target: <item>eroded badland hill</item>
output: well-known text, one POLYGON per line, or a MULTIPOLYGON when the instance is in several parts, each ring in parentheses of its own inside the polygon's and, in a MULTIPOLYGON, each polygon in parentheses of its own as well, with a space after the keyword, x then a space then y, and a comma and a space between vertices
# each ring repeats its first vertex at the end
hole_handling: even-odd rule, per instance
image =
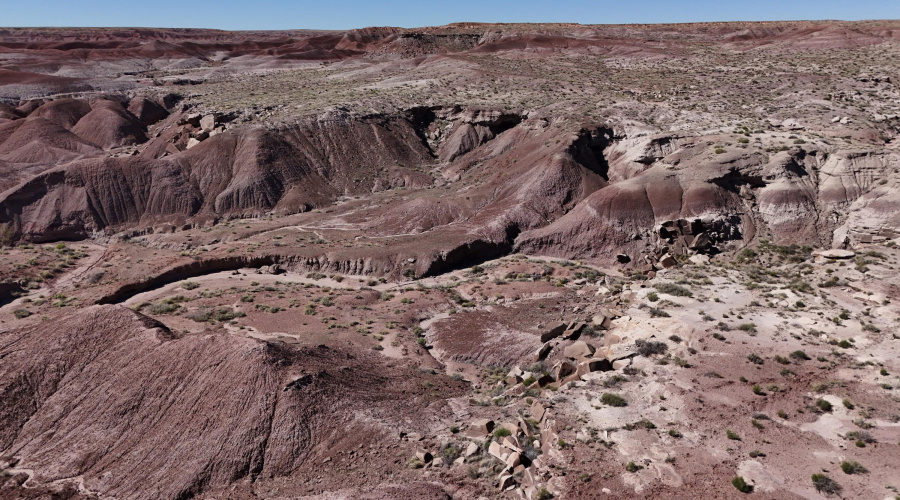
POLYGON ((230 32, 180 29, 0 29, 0 497, 20 499, 338 499, 855 498, 892 499, 900 495, 900 171, 900 65, 900 21, 621 26, 460 24, 422 29, 373 28, 351 31, 230 32))

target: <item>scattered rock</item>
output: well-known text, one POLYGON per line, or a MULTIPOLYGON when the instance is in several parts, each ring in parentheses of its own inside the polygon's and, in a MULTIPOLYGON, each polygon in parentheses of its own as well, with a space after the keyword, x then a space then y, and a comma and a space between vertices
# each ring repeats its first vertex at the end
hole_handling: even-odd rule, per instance
POLYGON ((828 250, 825 250, 818 252, 818 255, 828 259, 850 259, 855 257, 855 252, 850 250, 836 249, 832 249, 828 250))
POLYGON ((541 342, 547 342, 562 335, 566 331, 567 327, 567 323, 559 323, 554 325, 546 332, 542 334, 540 338, 541 342))

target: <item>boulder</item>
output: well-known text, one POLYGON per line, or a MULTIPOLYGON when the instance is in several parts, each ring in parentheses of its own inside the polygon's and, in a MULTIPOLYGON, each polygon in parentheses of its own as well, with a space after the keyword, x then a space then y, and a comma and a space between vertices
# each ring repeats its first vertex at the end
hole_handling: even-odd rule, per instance
POLYGON ((709 264, 710 260, 708 256, 701 254, 696 254, 688 258, 690 262, 696 265, 705 265, 709 264))
POLYGON ((818 255, 828 259, 833 259, 837 260, 848 259, 855 257, 856 253, 850 250, 836 249, 832 249, 828 250, 825 250, 818 252, 818 255))
POLYGON ((603 314, 600 314, 593 316, 592 321, 594 328, 598 329, 607 330, 610 328, 612 319, 611 317, 603 314))
POLYGON ((612 368, 615 370, 621 370, 630 365, 631 363, 631 358, 626 358, 628 359, 617 360, 612 362, 612 368))
POLYGON ((670 254, 666 253, 660 258, 659 262, 660 266, 666 269, 674 267, 677 265, 677 261, 670 254))
POLYGON ((517 418, 517 422, 522 434, 523 434, 530 437, 532 435, 531 431, 529 427, 523 418, 521 416, 517 418))
POLYGON ((698 251, 706 251, 710 249, 711 243, 709 238, 705 233, 701 233, 695 237, 689 246, 690 249, 698 251))
POLYGON ((544 415, 545 415, 546 409, 540 402, 534 401, 531 406, 530 411, 533 419, 539 422, 543 419, 544 415))
POLYGON ((509 454, 505 462, 507 466, 511 468, 515 468, 521 465, 521 452, 514 452, 509 454))
POLYGON ((541 336, 541 342, 547 342, 562 335, 566 330, 568 326, 564 323, 558 323, 549 328, 547 332, 543 333, 541 336))
POLYGON ((544 375, 537 380, 538 387, 543 388, 548 386, 556 381, 556 379, 551 375, 544 375))
POLYGON ((500 460, 505 462, 506 457, 508 452, 505 451, 503 447, 497 441, 492 441, 488 448, 488 453, 492 456, 500 460))
POLYGON ((535 361, 541 361, 545 359, 549 354, 553 346, 549 342, 545 342, 536 352, 534 357, 535 361))
POLYGON ((415 458, 416 458, 423 463, 428 463, 432 461, 433 459, 433 455, 429 452, 420 450, 415 453, 415 458))
POLYGON ((499 490, 504 491, 511 489, 515 487, 515 481, 513 476, 509 474, 503 474, 499 476, 499 490))
POLYGON ((208 132, 213 130, 216 125, 216 119, 213 114, 209 114, 202 117, 199 121, 199 125, 201 129, 208 132))
POLYGON ((519 442, 515 435, 510 435, 512 436, 507 436, 502 439, 501 445, 510 450, 520 453, 523 451, 519 442))
POLYGON ((596 350, 593 346, 583 341, 577 341, 563 349, 566 357, 574 359, 585 358, 592 356, 596 350))
POLYGON ((480 446, 473 442, 474 443, 469 443, 465 451, 464 456, 467 458, 477 454, 480 450, 480 446))
POLYGON ((495 425, 494 421, 487 419, 482 419, 473 421, 465 433, 466 437, 480 438, 489 435, 494 429, 495 425))
POLYGON ((568 339, 574 339, 579 337, 586 324, 583 322, 571 322, 563 334, 563 338, 568 339))
POLYGON ((556 381, 562 381, 567 377, 573 374, 577 371, 577 366, 573 363, 569 361, 564 361, 557 364, 554 369, 554 377, 556 381))

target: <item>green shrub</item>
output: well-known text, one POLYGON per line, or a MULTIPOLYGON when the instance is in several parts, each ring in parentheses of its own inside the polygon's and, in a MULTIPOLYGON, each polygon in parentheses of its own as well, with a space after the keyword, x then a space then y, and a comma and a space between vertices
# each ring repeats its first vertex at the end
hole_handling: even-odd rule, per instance
POLYGON ((834 495, 842 493, 842 487, 835 481, 826 475, 824 474, 812 474, 812 481, 814 486, 818 492, 828 495, 834 495))
POLYGON ((625 469, 628 472, 634 473, 635 472, 642 469, 643 467, 636 464, 632 461, 631 461, 626 464, 625 469))
POLYGON ((601 402, 607 405, 615 407, 622 407, 627 406, 627 402, 624 398, 617 394, 611 393, 604 393, 601 397, 601 402))
POLYGON ((691 297, 693 296, 692 292, 687 288, 683 286, 672 283, 667 282, 665 283, 660 283, 654 286, 654 287, 658 292, 674 296, 691 297))
POLYGON ((743 323, 745 324, 740 324, 737 328, 742 331, 744 331, 748 333, 755 333, 757 332, 755 323, 743 323))
POLYGON ((186 290, 193 290, 200 287, 198 283, 190 281, 184 281, 180 283, 181 287, 186 290))
POLYGON ((493 436, 498 439, 503 437, 510 436, 511 434, 510 430, 504 427, 497 427, 493 432, 493 436))
POLYGON ((845 473, 849 475, 856 474, 869 473, 868 469, 858 462, 850 460, 852 461, 843 461, 841 464, 841 468, 845 473))
POLYGON ((812 359, 802 350, 798 350, 793 352, 788 356, 796 360, 808 360, 812 359))
POLYGON ((726 430, 726 435, 729 440, 741 440, 740 436, 736 433, 730 430, 726 430))
POLYGON ((188 318, 196 322, 222 322, 229 321, 236 318, 245 316, 245 313, 239 311, 235 311, 229 308, 211 308, 207 307, 199 309, 188 315, 188 318))
POLYGON ((815 405, 816 403, 817 408, 824 412, 828 412, 832 411, 833 405, 828 401, 824 399, 820 398, 818 399, 817 399, 815 405))
POLYGON ((23 308, 18 308, 13 311, 14 316, 19 319, 22 319, 30 316, 34 314, 33 313, 27 309, 23 308))
POLYGON ((643 356, 648 357, 657 354, 663 354, 668 351, 668 346, 665 342, 657 341, 650 341, 642 339, 635 340, 635 345, 639 354, 643 356))
POLYGON ((753 486, 746 483, 743 477, 738 476, 738 477, 733 478, 731 482, 734 487, 739 491, 743 493, 751 493, 753 490, 753 486))

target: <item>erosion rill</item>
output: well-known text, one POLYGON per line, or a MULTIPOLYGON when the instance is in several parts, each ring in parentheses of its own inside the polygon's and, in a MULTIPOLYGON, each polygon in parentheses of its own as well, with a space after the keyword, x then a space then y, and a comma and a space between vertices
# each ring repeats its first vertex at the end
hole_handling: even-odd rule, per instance
POLYGON ((900 223, 898 21, 607 25, 463 23, 429 28, 275 32, 178 29, 0 29, 0 412, 0 498, 151 499, 731 498, 750 491, 767 498, 894 498, 900 485, 900 339, 897 308, 900 223))

